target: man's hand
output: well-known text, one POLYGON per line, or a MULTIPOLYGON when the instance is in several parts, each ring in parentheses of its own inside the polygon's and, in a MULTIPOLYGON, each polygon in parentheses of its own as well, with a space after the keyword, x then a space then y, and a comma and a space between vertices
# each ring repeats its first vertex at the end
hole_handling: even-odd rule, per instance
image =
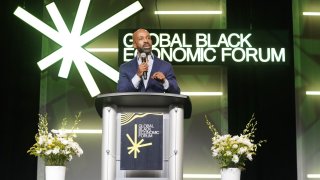
POLYGON ((166 77, 165 76, 163 73, 158 71, 159 72, 155 72, 151 77, 151 78, 161 82, 162 83, 164 83, 166 77))
POLYGON ((143 74, 143 72, 148 71, 148 65, 145 61, 144 63, 141 63, 138 68, 137 75, 141 78, 143 74))

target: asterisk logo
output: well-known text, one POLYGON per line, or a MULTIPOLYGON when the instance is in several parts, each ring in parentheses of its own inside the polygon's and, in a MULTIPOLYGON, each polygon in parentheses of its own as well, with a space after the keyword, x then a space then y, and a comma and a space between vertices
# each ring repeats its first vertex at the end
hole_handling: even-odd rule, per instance
POLYGON ((61 65, 58 76, 64 78, 68 77, 72 63, 73 61, 90 94, 93 97, 101 93, 91 74, 86 64, 88 64, 115 82, 117 82, 119 77, 119 72, 114 69, 84 49, 83 46, 91 41, 95 38, 135 13, 142 9, 141 4, 137 1, 101 23, 85 33, 81 34, 82 29, 90 2, 90 0, 81 0, 77 12, 71 32, 67 27, 57 7, 54 2, 50 3, 46 7, 55 25, 57 30, 52 28, 23 9, 19 7, 15 10, 14 14, 61 46, 61 48, 39 61, 38 65, 41 70, 44 70, 61 59, 63 59, 61 65))
POLYGON ((151 146, 152 144, 153 143, 148 143, 142 144, 144 141, 144 139, 141 139, 138 143, 137 136, 137 124, 135 124, 134 127, 134 142, 128 133, 127 135, 126 133, 127 138, 128 138, 132 145, 133 146, 128 147, 127 150, 128 148, 128 152, 129 156, 132 152, 134 152, 134 156, 135 160, 137 158, 137 154, 140 153, 140 149, 139 148, 147 146, 151 146))

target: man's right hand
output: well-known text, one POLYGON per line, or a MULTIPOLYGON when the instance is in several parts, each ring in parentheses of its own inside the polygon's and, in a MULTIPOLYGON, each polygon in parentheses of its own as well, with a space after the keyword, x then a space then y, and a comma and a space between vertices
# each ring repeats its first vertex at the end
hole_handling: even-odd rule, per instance
POLYGON ((137 75, 141 78, 143 76, 143 72, 148 71, 148 65, 145 61, 144 63, 141 63, 138 68, 137 75))

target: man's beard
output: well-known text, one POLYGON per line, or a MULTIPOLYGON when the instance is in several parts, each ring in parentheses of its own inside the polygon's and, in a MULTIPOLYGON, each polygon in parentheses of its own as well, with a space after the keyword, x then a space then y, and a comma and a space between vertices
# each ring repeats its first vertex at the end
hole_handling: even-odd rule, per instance
POLYGON ((139 53, 143 53, 143 52, 147 54, 150 54, 152 50, 151 48, 145 48, 141 47, 140 49, 140 47, 137 49, 139 53))

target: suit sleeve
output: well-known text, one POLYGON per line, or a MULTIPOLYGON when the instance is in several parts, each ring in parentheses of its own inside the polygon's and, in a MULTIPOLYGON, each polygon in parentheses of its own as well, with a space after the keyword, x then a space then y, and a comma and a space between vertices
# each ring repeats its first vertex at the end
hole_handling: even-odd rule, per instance
POLYGON ((169 88, 165 91, 168 93, 180 94, 180 89, 176 79, 176 76, 175 76, 173 68, 171 64, 168 64, 168 68, 169 68, 167 73, 166 75, 166 79, 167 79, 169 83, 169 88))
POLYGON ((119 78, 117 86, 117 92, 136 92, 137 90, 132 83, 131 79, 132 79, 135 74, 135 72, 130 72, 128 67, 127 67, 123 64, 122 64, 119 69, 119 78))

